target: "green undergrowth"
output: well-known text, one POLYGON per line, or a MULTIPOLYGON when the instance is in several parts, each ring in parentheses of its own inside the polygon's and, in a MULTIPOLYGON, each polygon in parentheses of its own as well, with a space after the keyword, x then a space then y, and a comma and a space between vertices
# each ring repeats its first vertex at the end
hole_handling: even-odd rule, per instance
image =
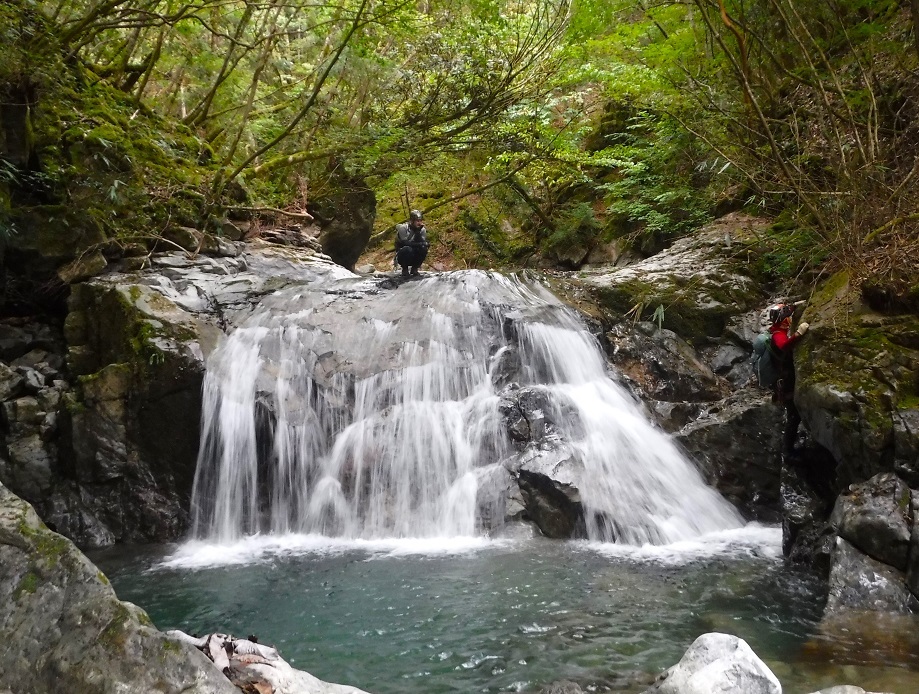
POLYGON ((31 102, 28 117, 17 119, 9 115, 3 124, 15 134, 0 151, 0 241, 50 257, 71 258, 90 247, 133 240, 153 240, 170 224, 204 225, 216 200, 209 199, 208 184, 213 175, 212 151, 194 132, 178 123, 158 117, 128 94, 111 86, 79 61, 64 58, 54 39, 55 34, 41 14, 27 9, 28 4, 16 3, 0 7, 0 20, 13 11, 1 32, 7 41, 0 53, 0 94, 9 102, 31 102))

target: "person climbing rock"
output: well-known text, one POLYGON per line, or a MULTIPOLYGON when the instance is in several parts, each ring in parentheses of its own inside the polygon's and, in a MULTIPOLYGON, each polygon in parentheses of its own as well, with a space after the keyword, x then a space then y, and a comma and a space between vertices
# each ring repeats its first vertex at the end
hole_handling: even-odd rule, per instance
POLYGON ((792 331, 792 319, 797 304, 780 303, 768 308, 770 341, 769 353, 778 374, 773 386, 773 401, 783 406, 785 410, 785 422, 782 443, 782 457, 790 462, 795 462, 795 448, 801 416, 794 402, 795 372, 793 353, 795 345, 805 335, 809 328, 808 322, 802 322, 792 331))
POLYGON ((423 219, 423 213, 419 210, 411 210, 408 222, 397 225, 395 246, 396 256, 395 261, 402 267, 402 277, 417 276, 420 266, 426 257, 429 245, 427 238, 427 232, 423 219))

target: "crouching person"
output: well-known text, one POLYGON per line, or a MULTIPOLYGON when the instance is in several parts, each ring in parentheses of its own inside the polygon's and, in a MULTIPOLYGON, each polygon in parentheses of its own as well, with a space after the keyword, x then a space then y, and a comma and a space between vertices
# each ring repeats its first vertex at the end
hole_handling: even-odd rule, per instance
POLYGON ((411 210, 408 222, 397 225, 396 230, 396 262, 402 267, 402 276, 405 277, 418 275, 420 266, 426 258, 429 246, 426 229, 421 211, 417 210, 411 210))

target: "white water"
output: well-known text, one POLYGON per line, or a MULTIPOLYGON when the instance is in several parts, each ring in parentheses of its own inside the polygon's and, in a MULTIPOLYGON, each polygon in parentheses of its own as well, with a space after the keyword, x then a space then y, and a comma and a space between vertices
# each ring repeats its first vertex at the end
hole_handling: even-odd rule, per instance
POLYGON ((238 543, 255 534, 328 536, 342 539, 459 538, 482 534, 477 527, 477 469, 511 459, 515 452, 503 427, 495 381, 502 360, 515 351, 520 359, 519 382, 546 390, 557 439, 566 442, 583 467, 580 486, 590 540, 634 545, 675 543, 743 524, 735 510, 707 485, 667 438, 649 423, 637 405, 608 375, 602 351, 574 314, 541 287, 499 275, 473 271, 433 277, 368 294, 368 282, 344 281, 335 292, 280 292, 268 298, 246 324, 233 332, 209 358, 204 390, 203 433, 193 494, 194 536, 213 542, 238 543))

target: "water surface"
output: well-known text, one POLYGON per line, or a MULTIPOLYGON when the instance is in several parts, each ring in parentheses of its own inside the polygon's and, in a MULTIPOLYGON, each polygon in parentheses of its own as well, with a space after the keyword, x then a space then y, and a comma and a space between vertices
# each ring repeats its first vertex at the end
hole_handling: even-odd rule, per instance
POLYGON ((732 633, 746 639, 782 680, 786 693, 809 692, 831 684, 850 683, 905 694, 919 691, 919 675, 909 670, 909 658, 881 651, 868 660, 815 635, 822 608, 813 579, 787 571, 779 557, 779 530, 750 528, 675 547, 638 550, 606 545, 536 540, 499 542, 470 538, 447 541, 341 542, 315 537, 260 538, 229 547, 200 544, 154 549, 132 554, 110 552, 94 557, 110 577, 120 597, 142 605, 161 629, 178 628, 191 633, 229 632, 276 644, 287 660, 325 680, 351 684, 377 694, 459 692, 537 691, 544 685, 568 678, 589 691, 641 692, 658 672, 675 663, 695 637, 710 630, 732 633))

